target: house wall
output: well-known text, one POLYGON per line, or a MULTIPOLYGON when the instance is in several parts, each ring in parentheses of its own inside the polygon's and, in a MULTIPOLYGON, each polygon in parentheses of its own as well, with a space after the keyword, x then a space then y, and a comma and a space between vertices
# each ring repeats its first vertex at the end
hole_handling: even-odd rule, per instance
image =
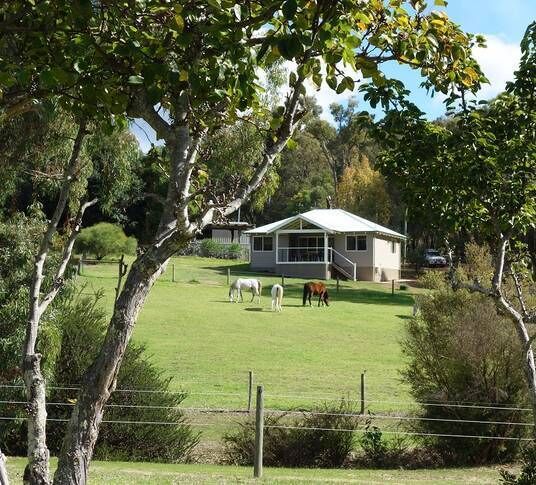
POLYGON ((324 264, 277 264, 277 274, 282 274, 286 276, 293 277, 317 279, 330 279, 330 274, 328 265, 324 264))
POLYGON ((350 260, 356 263, 357 268, 368 267, 373 267, 373 235, 367 234, 367 251, 346 251, 346 234, 337 234, 334 238, 334 249, 350 260))
POLYGON ((253 250, 253 237, 250 237, 250 265, 251 269, 265 271, 275 272, 276 262, 275 238, 273 242, 273 247, 272 251, 266 251, 258 252, 253 250))
POLYGON ((373 281, 384 281, 400 278, 401 244, 397 239, 395 242, 396 253, 391 253, 391 240, 381 238, 372 234, 367 234, 367 247, 366 251, 346 251, 346 238, 347 234, 340 234, 335 236, 334 243, 334 249, 350 260, 356 263, 358 280, 373 281))
POLYGON ((375 281, 385 281, 400 278, 401 258, 401 245, 399 240, 394 240, 395 244, 395 253, 392 253, 391 246, 392 239, 386 239, 376 236, 374 240, 375 281))

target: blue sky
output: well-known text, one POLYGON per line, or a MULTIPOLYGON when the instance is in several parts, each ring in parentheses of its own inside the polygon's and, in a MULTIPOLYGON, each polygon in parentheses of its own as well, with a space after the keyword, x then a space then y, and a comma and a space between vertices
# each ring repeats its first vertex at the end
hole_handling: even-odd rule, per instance
MULTIPOLYGON (((464 31, 483 34, 487 39, 488 49, 476 49, 474 54, 490 81, 489 85, 484 86, 478 97, 489 99, 504 89, 505 82, 512 79, 514 71, 517 67, 520 55, 519 44, 529 23, 536 19, 536 0, 449 0, 446 10, 450 18, 460 25, 464 31)), ((401 80, 412 93, 412 100, 432 119, 440 116, 445 112, 440 97, 431 98, 419 85, 421 81, 419 74, 403 66, 391 65, 386 67, 386 74, 401 80)), ((323 115, 327 120, 332 121, 329 111, 329 104, 333 102, 343 103, 353 94, 347 92, 337 96, 325 85, 319 92, 311 90, 311 94, 315 95, 323 109, 323 115)), ((142 122, 136 122, 131 129, 138 139, 143 151, 147 151, 154 140, 154 132, 142 122)), ((367 104, 362 104, 362 109, 368 109, 367 104)))

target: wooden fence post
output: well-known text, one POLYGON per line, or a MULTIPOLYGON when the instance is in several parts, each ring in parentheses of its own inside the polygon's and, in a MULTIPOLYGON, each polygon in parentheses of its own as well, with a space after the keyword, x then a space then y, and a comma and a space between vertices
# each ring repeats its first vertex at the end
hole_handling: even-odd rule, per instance
POLYGON ((283 273, 281 276, 281 286, 283 286, 284 288, 285 284, 285 276, 283 273))
POLYGON ((231 285, 230 284, 231 275, 231 271, 230 268, 227 268, 227 286, 231 285))
POLYGON ((395 292, 395 281, 396 280, 392 279, 392 296, 394 296, 395 292))
POLYGON ((360 391, 360 396, 361 408, 360 412, 363 416, 365 413, 365 375, 366 371, 361 372, 360 391))
POLYGON ((336 291, 338 294, 339 290, 340 282, 339 275, 337 275, 336 282, 336 291))
POLYGON ((263 470, 263 442, 264 420, 264 409, 263 386, 257 386, 256 409, 255 432, 255 440, 254 463, 254 478, 261 478, 263 470))
POLYGON ((173 262, 172 267, 172 282, 174 283, 176 281, 175 278, 175 265, 173 262))
POLYGON ((248 377, 248 405, 247 409, 249 414, 251 411, 252 398, 253 378, 253 373, 250 369, 248 377))

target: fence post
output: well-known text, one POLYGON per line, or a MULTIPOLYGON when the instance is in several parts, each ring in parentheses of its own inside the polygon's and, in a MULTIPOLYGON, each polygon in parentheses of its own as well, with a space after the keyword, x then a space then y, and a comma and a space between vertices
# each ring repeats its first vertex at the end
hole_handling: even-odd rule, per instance
POLYGON ((86 254, 82 254, 80 258, 79 263, 78 274, 81 275, 82 275, 83 267, 83 262, 85 255, 86 254))
POLYGON ((339 292, 339 288, 340 282, 339 275, 337 275, 336 282, 336 290, 337 294, 339 292))
POLYGON ((172 267, 172 281, 174 284, 175 280, 175 265, 173 262, 172 267))
POLYGON ((361 372, 360 391, 360 396, 361 408, 360 412, 363 416, 365 413, 365 375, 366 371, 361 372))
POLYGON ((285 277, 283 273, 281 276, 281 286, 283 286, 284 288, 285 284, 285 277))
POLYGON ((395 281, 396 280, 392 279, 392 296, 394 296, 395 292, 395 281))
POLYGON ((231 285, 230 284, 231 275, 231 271, 229 267, 227 269, 227 286, 231 285))
POLYGON ((248 374, 248 404, 247 409, 249 414, 251 411, 252 398, 253 378, 253 372, 250 370, 248 374))
POLYGON ((263 470, 263 448, 264 414, 263 386, 257 386, 256 407, 255 434, 254 470, 254 478, 261 478, 263 470))

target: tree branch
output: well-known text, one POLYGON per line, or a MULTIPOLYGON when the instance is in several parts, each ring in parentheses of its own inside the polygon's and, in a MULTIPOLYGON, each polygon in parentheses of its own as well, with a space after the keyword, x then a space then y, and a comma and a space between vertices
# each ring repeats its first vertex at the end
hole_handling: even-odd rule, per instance
POLYGON ((74 222, 73 228, 66 243, 65 244, 60 264, 55 274, 52 288, 43 299, 39 307, 39 310, 42 315, 48 306, 54 299, 64 283, 64 275, 72 255, 73 248, 77 237, 81 229, 83 216, 86 210, 97 203, 98 199, 96 199, 83 203, 80 207, 74 222))
POLYGON ((128 108, 128 115, 134 118, 141 118, 151 125, 151 126, 155 131, 159 139, 163 139, 167 143, 172 132, 172 128, 170 124, 160 116, 148 99, 147 94, 144 88, 139 88, 134 94, 132 103, 128 108))

